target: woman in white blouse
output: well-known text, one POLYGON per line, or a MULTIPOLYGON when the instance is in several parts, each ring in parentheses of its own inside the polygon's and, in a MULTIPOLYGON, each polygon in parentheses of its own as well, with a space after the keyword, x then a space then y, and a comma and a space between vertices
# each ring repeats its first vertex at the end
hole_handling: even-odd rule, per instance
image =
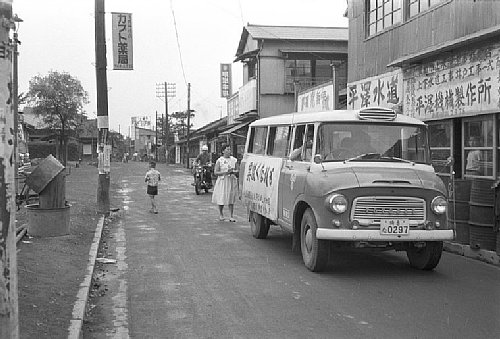
POLYGON ((217 178, 213 191, 212 202, 218 205, 219 213, 219 220, 224 221, 225 219, 223 209, 226 204, 229 208, 230 215, 229 222, 235 222, 234 215, 233 217, 234 204, 236 200, 238 192, 238 181, 237 174, 239 170, 237 160, 235 157, 231 156, 231 147, 228 145, 223 145, 222 149, 223 155, 217 159, 214 170, 214 174, 218 177, 217 178))

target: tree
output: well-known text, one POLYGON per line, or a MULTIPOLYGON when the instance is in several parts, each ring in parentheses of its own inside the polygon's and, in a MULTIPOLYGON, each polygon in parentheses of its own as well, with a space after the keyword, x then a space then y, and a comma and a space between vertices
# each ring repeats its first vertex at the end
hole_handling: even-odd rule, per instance
POLYGON ((83 109, 83 105, 89 103, 88 94, 83 88, 80 81, 76 78, 65 72, 50 71, 47 76, 37 75, 30 80, 27 96, 28 103, 36 115, 42 116, 45 124, 50 128, 58 132, 59 148, 61 154, 56 156, 62 160, 64 166, 66 166, 67 156, 67 145, 68 133, 75 130, 81 121, 81 117, 84 113, 83 109))
MULTIPOLYGON (((171 124, 170 130, 173 132, 178 132, 179 136, 188 134, 187 133, 187 119, 188 115, 187 110, 185 111, 178 111, 171 114, 171 119, 176 121, 175 122, 171 124)), ((190 124, 189 128, 191 129, 193 126, 192 120, 195 116, 195 115, 192 110, 190 116, 190 124)))

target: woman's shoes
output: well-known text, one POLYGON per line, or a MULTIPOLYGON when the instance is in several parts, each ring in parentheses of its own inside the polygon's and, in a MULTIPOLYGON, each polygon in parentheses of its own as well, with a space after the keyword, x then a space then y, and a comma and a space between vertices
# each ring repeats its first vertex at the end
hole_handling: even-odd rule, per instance
POLYGON ((219 216, 219 221, 225 221, 225 218, 223 216, 219 216))

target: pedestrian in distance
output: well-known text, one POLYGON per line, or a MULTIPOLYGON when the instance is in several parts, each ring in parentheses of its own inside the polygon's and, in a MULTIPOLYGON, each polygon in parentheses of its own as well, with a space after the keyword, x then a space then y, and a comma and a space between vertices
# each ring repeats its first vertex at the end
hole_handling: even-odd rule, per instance
POLYGON ((228 145, 223 145, 222 148, 223 155, 217 159, 215 164, 214 173, 217 177, 212 196, 212 202, 218 206, 219 216, 219 221, 225 221, 224 212, 224 206, 228 206, 230 214, 229 222, 234 222, 236 221, 233 214, 235 202, 238 194, 238 181, 237 174, 239 170, 239 166, 236 158, 231 155, 231 147, 228 145))
POLYGON ((145 176, 145 181, 147 184, 147 193, 150 198, 151 206, 150 212, 157 214, 158 212, 155 200, 155 196, 158 195, 158 184, 161 179, 160 172, 156 170, 156 162, 151 161, 149 166, 149 170, 147 172, 145 176))

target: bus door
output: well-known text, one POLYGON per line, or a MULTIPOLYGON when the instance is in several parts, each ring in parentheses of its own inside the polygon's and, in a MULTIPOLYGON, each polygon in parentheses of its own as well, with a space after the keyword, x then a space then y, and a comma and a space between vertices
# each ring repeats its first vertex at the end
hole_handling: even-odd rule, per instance
POLYGON ((314 135, 314 124, 296 125, 292 145, 292 150, 289 156, 284 162, 282 173, 280 177, 279 194, 279 215, 288 223, 292 223, 293 215, 293 207, 298 195, 304 192, 305 180, 311 165, 314 135))

